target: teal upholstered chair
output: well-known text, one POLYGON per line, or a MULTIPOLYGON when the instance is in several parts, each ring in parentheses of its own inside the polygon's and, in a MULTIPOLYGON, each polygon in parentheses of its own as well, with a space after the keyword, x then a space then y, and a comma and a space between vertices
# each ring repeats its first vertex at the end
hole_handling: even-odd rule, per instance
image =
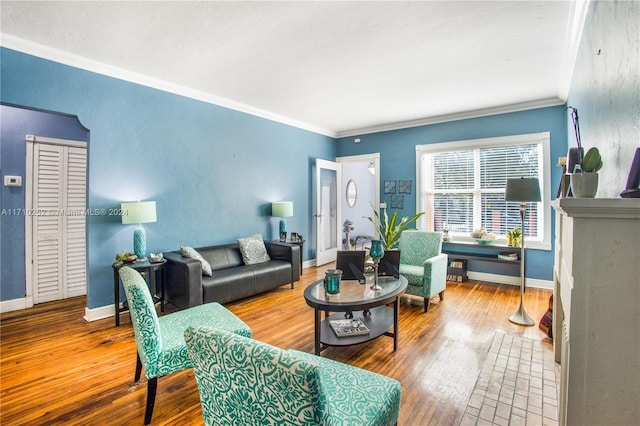
POLYGON ((401 252, 399 272, 408 279, 406 294, 422 297, 424 301, 424 312, 428 311, 430 298, 438 294, 443 301, 446 286, 447 264, 447 255, 442 253, 442 233, 438 232, 408 231, 403 231, 400 238, 399 247, 401 252))
POLYGON ((141 371, 143 366, 148 383, 147 388, 147 400, 144 421, 145 425, 151 422, 155 400, 158 378, 176 372, 193 367, 184 340, 184 330, 191 325, 204 325, 215 326, 248 337, 252 336, 251 329, 232 313, 218 303, 212 303, 201 305, 185 310, 158 317, 156 311, 155 305, 146 283, 139 272, 129 267, 121 267, 119 272, 129 305, 137 349, 137 359, 135 377, 135 382, 140 379, 141 371))
POLYGON ((193 363, 200 396, 205 425, 342 425, 392 425, 398 421, 401 396, 401 387, 398 381, 372 372, 328 359, 293 350, 284 350, 258 341, 217 329, 206 327, 189 327, 185 332, 185 339, 193 363))

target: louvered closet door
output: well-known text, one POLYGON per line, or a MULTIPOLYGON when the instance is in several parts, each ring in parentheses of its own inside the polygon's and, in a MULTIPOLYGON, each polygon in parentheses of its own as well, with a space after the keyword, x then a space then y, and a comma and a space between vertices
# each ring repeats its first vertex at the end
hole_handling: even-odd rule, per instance
POLYGON ((33 236, 34 240, 33 257, 34 303, 39 303, 86 294, 86 217, 84 213, 86 205, 86 149, 73 147, 36 143, 34 149, 33 212, 33 236))

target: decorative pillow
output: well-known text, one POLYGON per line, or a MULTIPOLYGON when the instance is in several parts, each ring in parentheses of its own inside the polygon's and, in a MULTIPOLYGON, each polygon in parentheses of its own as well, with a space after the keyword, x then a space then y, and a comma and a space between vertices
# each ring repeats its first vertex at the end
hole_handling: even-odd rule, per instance
POLYGON ((238 239, 239 248, 243 258, 244 263, 247 265, 261 263, 271 260, 268 254, 263 240, 261 234, 256 234, 250 237, 238 239))
POLYGON ((196 250, 191 247, 187 246, 180 246, 180 251, 182 256, 196 259, 200 261, 202 265, 202 274, 208 276, 212 276, 212 269, 208 261, 205 260, 196 250))

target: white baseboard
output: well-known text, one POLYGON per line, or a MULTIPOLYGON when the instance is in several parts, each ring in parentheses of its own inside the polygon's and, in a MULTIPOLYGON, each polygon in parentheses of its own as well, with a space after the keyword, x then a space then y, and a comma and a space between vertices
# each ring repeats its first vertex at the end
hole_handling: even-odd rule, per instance
POLYGON ((312 259, 303 262, 303 269, 306 268, 313 267, 317 265, 316 259, 312 259))
POLYGON ((25 309, 29 308, 33 306, 33 299, 30 297, 24 297, 26 298, 14 299, 0 302, 0 313, 10 312, 13 311, 25 309))
MULTIPOLYGON (((479 281, 486 281, 494 283, 505 284, 517 286, 520 286, 520 276, 512 276, 468 271, 467 275, 471 279, 479 281)), ((547 289, 552 290, 553 288, 553 281, 543 280, 540 279, 526 278, 526 287, 547 289)))
POLYGON ((89 308, 85 308, 85 312, 84 319, 85 321, 90 322, 107 318, 115 316, 114 304, 110 304, 112 305, 108 305, 92 309, 89 308))

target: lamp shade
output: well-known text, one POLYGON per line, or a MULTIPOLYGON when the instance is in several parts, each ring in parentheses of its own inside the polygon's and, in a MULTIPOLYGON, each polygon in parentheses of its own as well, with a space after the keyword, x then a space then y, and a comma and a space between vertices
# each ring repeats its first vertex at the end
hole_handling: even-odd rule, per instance
POLYGON ((293 216, 293 203, 289 201, 284 201, 280 202, 272 202, 272 216, 277 217, 281 217, 281 218, 293 216))
POLYGON ((136 224, 156 222, 157 221, 156 214, 156 201, 147 201, 145 202, 133 202, 121 203, 122 219, 122 224, 136 224))
POLYGON ((539 180, 536 178, 516 178, 514 179, 507 179, 505 198, 506 201, 521 202, 537 202, 541 201, 539 180))

